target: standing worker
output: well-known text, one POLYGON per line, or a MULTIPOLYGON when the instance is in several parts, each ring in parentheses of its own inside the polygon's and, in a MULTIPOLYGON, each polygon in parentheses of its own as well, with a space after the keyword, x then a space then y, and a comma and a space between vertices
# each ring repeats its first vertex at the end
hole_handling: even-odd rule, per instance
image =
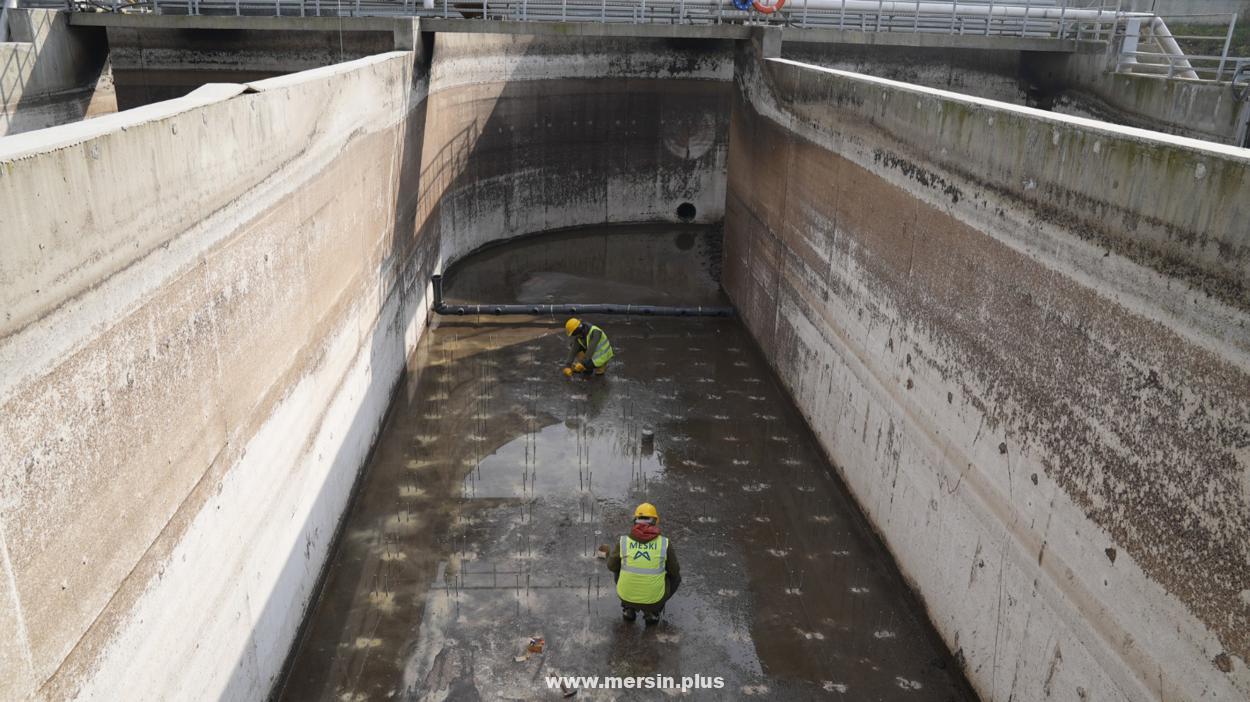
POLYGON ((583 322, 575 318, 570 318, 565 324, 566 334, 571 338, 569 355, 563 373, 570 378, 575 373, 601 375, 605 373, 606 365, 614 356, 614 352, 605 332, 597 326, 583 322))
POLYGON ((642 503, 635 509, 633 526, 629 535, 621 537, 618 544, 613 547, 608 558, 608 569, 613 573, 624 620, 634 622, 640 609, 644 614, 644 622, 649 626, 657 624, 667 601, 679 588, 681 581, 680 568, 675 552, 668 539, 660 534, 658 512, 651 503, 642 503))

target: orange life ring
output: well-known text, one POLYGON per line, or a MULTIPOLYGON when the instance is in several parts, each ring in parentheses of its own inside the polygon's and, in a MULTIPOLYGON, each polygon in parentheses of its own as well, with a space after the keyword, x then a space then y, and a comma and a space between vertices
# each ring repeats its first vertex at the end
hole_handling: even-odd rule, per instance
POLYGON ((759 0, 752 0, 752 7, 758 12, 765 14, 772 14, 780 10, 785 4, 786 0, 776 0, 775 4, 769 5, 762 4, 759 0))

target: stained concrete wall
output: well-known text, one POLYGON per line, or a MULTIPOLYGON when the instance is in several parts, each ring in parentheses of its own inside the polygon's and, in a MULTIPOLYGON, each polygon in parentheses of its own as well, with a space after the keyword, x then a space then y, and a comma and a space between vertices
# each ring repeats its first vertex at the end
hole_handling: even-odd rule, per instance
POLYGON ((426 315, 425 282, 434 268, 436 251, 413 234, 425 76, 412 53, 395 53, 252 85, 209 85, 182 99, 0 141, 0 309, 0 556, 0 698, 260 699, 272 685, 298 627, 355 477, 426 315))
POLYGON ((1115 56, 1108 56, 1103 44, 1085 43, 1076 52, 889 46, 822 43, 784 42, 781 55, 799 62, 860 73, 1078 116, 1228 144, 1241 144, 1250 118, 1250 100, 1240 98, 1230 85, 1165 79, 1161 77, 1115 73, 1115 56))
POLYGON ((1041 104, 1058 112, 1091 117, 1120 124, 1235 145, 1245 146, 1246 125, 1250 120, 1250 97, 1242 97, 1227 83, 1185 81, 1115 72, 1115 57, 1108 57, 1102 49, 1090 47, 1075 54, 1060 55, 1039 53, 1027 55, 1023 63, 1026 79, 1043 99, 1041 104))
POLYGON ((0 137, 114 112, 117 108, 104 32, 100 29, 69 27, 68 13, 39 9, 7 9, 3 20, 8 26, 8 34, 0 48, 0 137))
POLYGON ((750 50, 739 57, 731 136, 725 238, 725 285, 749 326, 981 695, 989 699, 1245 699, 1250 683, 1250 301, 1250 152, 1037 111, 854 74, 759 58, 750 50))
POLYGON ((422 186, 441 191, 440 198, 423 197, 431 227, 439 231, 444 257, 449 261, 490 242, 532 232, 601 223, 678 221, 677 208, 686 201, 696 206, 695 223, 717 223, 723 216, 733 44, 719 41, 501 35, 438 34, 433 65, 423 171, 431 175, 422 186))
POLYGON ((706 44, 632 43, 459 35, 400 52, 252 83, 207 85, 182 98, 0 141, 0 385, 0 632, 0 698, 260 698, 269 691, 294 639, 353 483, 426 316, 428 276, 488 241, 588 222, 676 221, 678 204, 694 202, 700 223, 717 221, 723 209, 732 54, 724 44, 709 59, 706 44))
MULTIPOLYGON (((946 47, 879 46, 867 44, 838 44, 785 41, 782 47, 782 56, 804 63, 865 74, 1019 104, 1026 104, 1029 99, 1029 85, 1025 79, 1022 52, 1015 48, 993 49, 966 49, 946 47)), ((1062 59, 1067 53, 1060 53, 1057 58, 1062 59)))
POLYGON ((313 69, 393 50, 411 48, 397 43, 387 20, 373 20, 373 28, 349 25, 347 31, 341 31, 332 18, 293 19, 284 25, 268 26, 260 20, 277 18, 223 18, 222 26, 197 27, 190 18, 170 16, 137 27, 109 26, 107 32, 119 108, 125 109, 182 96, 202 85, 215 82, 246 82, 313 69))

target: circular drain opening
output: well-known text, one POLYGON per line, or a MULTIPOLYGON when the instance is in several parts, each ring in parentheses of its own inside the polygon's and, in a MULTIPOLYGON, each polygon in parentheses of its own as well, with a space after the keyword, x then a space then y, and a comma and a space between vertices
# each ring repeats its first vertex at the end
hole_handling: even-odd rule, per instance
POLYGON ((694 219, 697 213, 695 206, 692 203, 684 202, 677 207, 676 213, 679 219, 683 221, 690 221, 694 219))

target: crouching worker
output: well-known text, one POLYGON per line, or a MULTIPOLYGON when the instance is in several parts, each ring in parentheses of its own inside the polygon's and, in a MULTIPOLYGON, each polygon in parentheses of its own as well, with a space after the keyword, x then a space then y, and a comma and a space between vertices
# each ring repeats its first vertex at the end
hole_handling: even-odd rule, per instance
POLYGON ((571 376, 575 373, 601 375, 605 373, 607 364, 614 356, 614 352, 605 332, 597 326, 583 322, 575 318, 571 318, 565 323, 566 335, 571 338, 569 356, 563 370, 565 376, 571 376))
POLYGON ((613 547, 608 558, 608 569, 613 573, 624 619, 630 622, 636 621, 638 611, 643 611, 645 624, 650 626, 658 623, 666 603, 679 588, 681 581, 680 569, 675 552, 668 539, 660 534, 658 513, 651 503, 643 503, 635 510, 633 526, 629 535, 621 537, 618 544, 613 547))

